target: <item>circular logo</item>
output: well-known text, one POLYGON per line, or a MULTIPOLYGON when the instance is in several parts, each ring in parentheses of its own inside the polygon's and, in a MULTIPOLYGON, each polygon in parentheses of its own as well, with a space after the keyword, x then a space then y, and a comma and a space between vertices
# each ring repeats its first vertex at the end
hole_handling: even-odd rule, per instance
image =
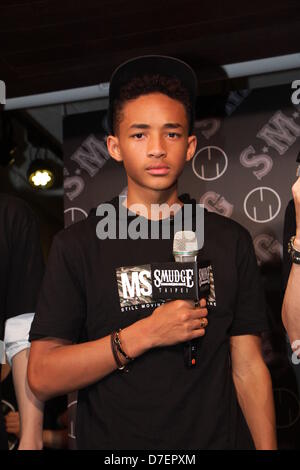
POLYGON ((269 222, 277 217, 280 211, 281 207, 281 201, 279 196, 276 191, 271 188, 267 187, 258 187, 249 192, 244 201, 244 210, 249 219, 255 222, 260 223, 264 223, 269 222))
POLYGON ((88 215, 83 209, 76 207, 73 207, 69 208, 64 211, 65 217, 65 226, 67 227, 88 217, 88 215))
POLYGON ((281 388, 279 389, 274 389, 274 398, 276 410, 276 418, 277 422, 276 427, 280 429, 292 427, 298 420, 300 415, 300 406, 299 401, 295 393, 288 389, 281 388))
POLYGON ((228 158, 225 152, 221 148, 214 146, 206 146, 199 150, 195 155, 192 162, 192 167, 194 172, 197 177, 203 180, 207 181, 211 181, 215 180, 219 178, 226 172, 228 165, 228 158))

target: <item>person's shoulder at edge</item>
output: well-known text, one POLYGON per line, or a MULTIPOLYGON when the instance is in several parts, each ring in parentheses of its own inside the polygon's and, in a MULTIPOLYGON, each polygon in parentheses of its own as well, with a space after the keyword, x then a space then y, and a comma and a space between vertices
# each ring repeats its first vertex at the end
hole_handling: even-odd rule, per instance
POLYGON ((7 238, 7 242, 11 247, 13 243, 18 243, 20 239, 25 240, 28 236, 37 238, 39 235, 39 228, 38 219, 35 213, 28 203, 22 199, 18 197, 2 193, 0 193, 0 224, 3 226, 2 233, 7 238))
POLYGON ((28 203, 22 199, 18 197, 4 193, 0 193, 0 211, 7 211, 7 214, 11 216, 17 215, 23 216, 25 220, 25 217, 35 219, 35 214, 28 203))

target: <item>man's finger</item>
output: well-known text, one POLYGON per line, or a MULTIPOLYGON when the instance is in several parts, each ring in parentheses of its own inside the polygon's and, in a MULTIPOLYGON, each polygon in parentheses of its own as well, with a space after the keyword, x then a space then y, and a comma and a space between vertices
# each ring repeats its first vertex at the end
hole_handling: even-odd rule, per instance
POLYGON ((193 322, 193 329, 202 329, 207 327, 208 323, 207 317, 206 319, 205 317, 200 319, 195 319, 193 322))
POLYGON ((199 307, 193 308, 195 309, 190 310, 190 315, 192 319, 198 319, 204 317, 205 317, 208 315, 208 311, 207 308, 199 307))

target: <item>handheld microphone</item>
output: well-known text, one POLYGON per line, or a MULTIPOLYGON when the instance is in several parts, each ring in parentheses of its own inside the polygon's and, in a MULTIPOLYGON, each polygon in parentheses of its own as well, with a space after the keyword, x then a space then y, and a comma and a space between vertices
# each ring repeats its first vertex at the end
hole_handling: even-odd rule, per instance
MULTIPOLYGON (((199 250, 198 245, 196 234, 192 231, 177 231, 174 237, 173 246, 173 254, 176 262, 182 263, 185 262, 196 262, 199 250)), ((197 366, 197 352, 198 340, 196 339, 188 342, 184 344, 184 360, 186 367, 193 368, 197 366)), ((199 306, 200 299, 195 299, 195 306, 199 306)))

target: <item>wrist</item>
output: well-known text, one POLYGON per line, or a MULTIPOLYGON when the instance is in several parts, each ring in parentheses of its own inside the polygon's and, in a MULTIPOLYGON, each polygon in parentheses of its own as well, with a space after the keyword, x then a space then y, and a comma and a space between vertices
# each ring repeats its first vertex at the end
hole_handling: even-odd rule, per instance
POLYGON ((274 437, 269 439, 269 440, 262 442, 261 442, 255 446, 256 450, 278 450, 277 441, 275 435, 274 437))
POLYGON ((40 439, 35 437, 31 439, 25 438, 27 439, 20 439, 20 444, 19 442, 18 450, 42 450, 43 448, 43 441, 41 437, 40 439))
POLYGON ((21 426, 21 429, 19 441, 20 441, 19 446, 19 450, 38 450, 43 448, 43 437, 42 420, 40 423, 33 426, 29 423, 25 426, 21 426))
POLYGON ((154 340, 153 340, 151 324, 152 324, 152 316, 148 316, 150 317, 147 317, 142 320, 140 320, 141 324, 140 324, 143 346, 146 350, 144 352, 151 349, 155 347, 154 340))
POLYGON ((131 358, 135 358, 141 355, 151 348, 152 346, 150 339, 148 322, 149 318, 145 318, 136 322, 128 327, 124 328, 121 333, 122 339, 122 343, 124 350, 131 358))

